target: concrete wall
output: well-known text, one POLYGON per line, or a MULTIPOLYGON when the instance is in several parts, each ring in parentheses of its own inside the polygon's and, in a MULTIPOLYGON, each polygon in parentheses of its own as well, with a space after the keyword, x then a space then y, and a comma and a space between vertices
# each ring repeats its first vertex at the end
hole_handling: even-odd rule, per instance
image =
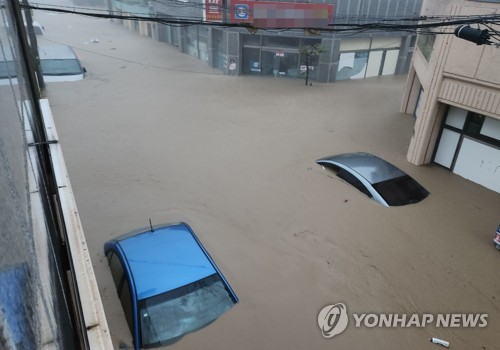
MULTIPOLYGON (((421 117, 416 119, 414 132, 407 155, 409 161, 415 164, 422 164, 430 162, 444 111, 443 105, 452 105, 495 118, 500 118, 500 48, 485 45, 479 46, 474 43, 458 38, 452 35, 437 35, 434 44, 431 56, 428 62, 418 47, 415 50, 413 61, 403 98, 401 112, 410 113, 415 109, 417 89, 423 88, 423 94, 420 103, 421 117)), ((429 0, 424 2, 422 14, 427 15, 449 14, 454 15, 478 15, 496 13, 500 12, 500 3, 483 2, 460 0, 454 1, 448 0, 437 2, 429 0)), ((445 28, 450 31, 456 27, 445 28)))
MULTIPOLYGON (((475 80, 481 84, 494 84, 500 87, 500 49, 494 46, 486 45, 479 46, 471 42, 454 37, 451 41, 449 54, 444 67, 444 73, 453 74, 459 77, 464 77, 475 80)), ((456 8, 459 15, 482 14, 487 15, 496 12, 500 12, 500 1, 498 5, 490 3, 486 3, 487 7, 479 7, 478 4, 485 6, 485 3, 469 2, 468 3, 476 5, 456 8)), ((482 26, 481 29, 486 29, 482 26)))

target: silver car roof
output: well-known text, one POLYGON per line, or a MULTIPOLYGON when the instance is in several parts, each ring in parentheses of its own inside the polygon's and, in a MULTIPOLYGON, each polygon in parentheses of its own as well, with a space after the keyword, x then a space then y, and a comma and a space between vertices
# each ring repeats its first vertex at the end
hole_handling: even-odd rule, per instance
MULTIPOLYGON (((64 45, 54 44, 56 45, 38 45, 38 51, 40 59, 78 59, 75 53, 71 47, 64 45)), ((13 56, 12 51, 10 47, 6 45, 2 45, 0 49, 0 61, 13 61, 13 56)))
POLYGON ((341 154, 322 158, 316 161, 319 164, 330 164, 344 168, 347 168, 365 178, 369 183, 373 184, 407 175, 405 173, 390 163, 378 157, 368 153, 360 152, 358 153, 353 153, 341 154))
POLYGON ((40 59, 77 59, 76 55, 72 48, 68 46, 64 45, 39 45, 38 50, 40 59))

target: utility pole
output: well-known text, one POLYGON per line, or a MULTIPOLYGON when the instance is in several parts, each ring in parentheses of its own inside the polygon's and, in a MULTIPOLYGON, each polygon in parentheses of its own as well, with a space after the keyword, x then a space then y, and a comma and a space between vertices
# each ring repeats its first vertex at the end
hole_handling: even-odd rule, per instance
POLYGON ((114 22, 114 18, 112 17, 113 13, 113 9, 112 0, 107 0, 107 5, 110 17, 110 21, 113 22, 114 22))
POLYGON ((229 12, 228 5, 228 1, 226 0, 222 0, 222 7, 223 21, 222 19, 223 24, 227 24, 228 22, 228 10, 229 12))
MULTIPOLYGON (((19 52, 19 58, 27 72, 19 76, 25 75, 26 80, 25 85, 30 97, 25 101, 31 108, 31 114, 27 117, 33 133, 34 143, 38 157, 36 166, 39 174, 37 186, 43 190, 40 196, 46 220, 50 234, 57 238, 57 243, 51 243, 56 252, 56 258, 60 261, 68 261, 71 267, 63 271, 61 267, 56 267, 59 272, 64 272, 61 279, 61 288, 69 295, 73 295, 66 305, 69 324, 68 328, 72 329, 72 334, 68 336, 73 344, 72 348, 89 349, 88 337, 84 324, 82 327, 83 313, 80 298, 70 292, 77 290, 75 274, 72 268, 72 259, 69 259, 70 253, 64 243, 67 239, 67 233, 63 224, 60 219, 62 215, 60 199, 57 193, 56 181, 53 168, 52 159, 49 148, 51 143, 47 138, 40 102, 40 83, 44 83, 41 74, 37 79, 36 75, 35 60, 30 48, 19 1, 13 0, 8 6, 13 23, 12 27, 18 39, 16 45, 19 52)), ((26 19, 31 24, 31 14, 26 19)), ((35 37, 30 44, 36 43, 35 37)), ((23 0, 23 6, 28 2, 23 0)))
POLYGON ((37 75, 38 85, 40 89, 45 89, 45 84, 41 70, 37 41, 36 36, 34 32, 31 11, 27 6, 29 5, 27 0, 22 0, 22 4, 25 5, 24 10, 24 19, 26 22, 27 37, 28 35, 31 51, 31 57, 34 58, 33 62, 35 71, 37 75))

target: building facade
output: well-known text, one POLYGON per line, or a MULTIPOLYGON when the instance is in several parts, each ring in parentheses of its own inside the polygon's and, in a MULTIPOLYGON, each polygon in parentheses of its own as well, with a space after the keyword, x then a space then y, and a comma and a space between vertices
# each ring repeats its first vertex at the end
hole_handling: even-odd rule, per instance
MULTIPOLYGON (((176 47, 182 52, 197 58, 229 75, 249 75, 300 78, 304 78, 306 68, 305 55, 301 54, 300 48, 309 45, 321 44, 326 51, 308 63, 310 80, 326 83, 350 79, 361 79, 369 77, 406 73, 409 68, 417 35, 407 32, 390 32, 382 31, 335 33, 324 31, 306 31, 302 29, 278 30, 258 30, 252 33, 243 28, 235 28, 199 25, 179 26, 150 23, 148 28, 136 28, 143 35, 147 35, 176 47)), ((407 17, 417 17, 420 12, 422 0, 328 0, 307 2, 308 7, 331 5, 333 23, 344 23, 355 24, 407 17)), ((239 3, 253 3, 245 0, 204 0, 196 2, 158 0, 150 3, 150 15, 160 18, 185 19, 201 19, 218 22, 235 21, 235 12, 239 3), (219 10, 219 14, 210 13, 210 7, 215 7, 215 13, 219 10)), ((114 10, 125 12, 132 2, 114 0, 114 10)), ((265 1, 272 6, 279 6, 283 4, 297 4, 292 1, 265 1)), ((143 9, 137 12, 143 12, 146 7, 143 3, 143 9)))
POLYGON ((0 207, 0 349, 109 349, 113 348, 97 284, 64 161, 48 100, 41 98, 42 75, 38 73, 35 62, 36 40, 35 34, 28 36, 30 26, 22 23, 31 23, 29 10, 22 13, 18 1, 4 1, 0 7, 0 207))
MULTIPOLYGON (((479 45, 450 35, 421 35, 418 39, 403 98, 401 111, 415 116, 415 125, 407 156, 408 160, 415 164, 434 163, 496 192, 500 192, 500 48, 493 45, 479 45)), ((498 14, 500 10, 500 1, 483 1, 449 0, 447 1, 425 1, 422 14, 448 14, 460 16, 498 14)), ((499 26, 493 26, 493 29, 500 30, 499 26)))

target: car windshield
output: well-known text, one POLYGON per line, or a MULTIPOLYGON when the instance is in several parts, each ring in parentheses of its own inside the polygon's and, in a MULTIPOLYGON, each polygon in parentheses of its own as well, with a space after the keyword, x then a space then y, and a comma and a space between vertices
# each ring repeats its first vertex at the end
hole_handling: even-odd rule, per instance
POLYGON ((400 206, 419 202, 428 196, 429 192, 408 175, 374 184, 372 185, 378 193, 382 196, 389 206, 400 206))
POLYGON ((139 317, 141 326, 142 346, 146 348, 155 346, 168 344, 175 341, 183 335, 203 327, 216 319, 234 305, 234 301, 218 274, 214 274, 203 279, 183 287, 140 301, 139 306, 139 317))
POLYGON ((44 59, 40 61, 42 73, 44 75, 74 75, 83 74, 82 68, 77 60, 73 59, 44 59))
POLYGON ((15 78, 17 75, 15 63, 14 61, 0 61, 0 78, 4 79, 5 78, 15 78))

